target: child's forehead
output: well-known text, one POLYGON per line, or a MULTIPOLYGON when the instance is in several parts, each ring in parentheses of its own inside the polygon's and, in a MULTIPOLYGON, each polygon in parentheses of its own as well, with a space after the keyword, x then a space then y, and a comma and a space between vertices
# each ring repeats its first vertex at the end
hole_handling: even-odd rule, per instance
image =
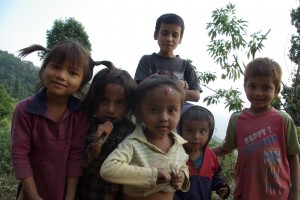
POLYGON ((166 24, 168 23, 162 23, 160 26, 160 31, 166 30, 170 30, 174 31, 175 30, 179 32, 181 31, 181 26, 177 24, 171 23, 166 24))

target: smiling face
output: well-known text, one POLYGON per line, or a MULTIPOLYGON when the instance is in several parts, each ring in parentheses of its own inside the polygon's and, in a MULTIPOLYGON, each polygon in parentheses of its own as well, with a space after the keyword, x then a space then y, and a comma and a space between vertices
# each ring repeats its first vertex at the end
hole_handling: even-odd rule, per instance
POLYGON ((260 114, 264 112, 265 112, 271 108, 270 104, 276 94, 276 88, 273 77, 252 76, 247 78, 247 80, 244 87, 246 94, 248 100, 250 101, 251 105, 248 111, 249 112, 253 114, 260 114))
POLYGON ((179 93, 171 87, 167 85, 163 85, 148 91, 143 98, 138 109, 137 113, 140 120, 145 123, 146 129, 146 133, 148 137, 156 138, 157 139, 166 137, 169 132, 176 128, 178 122, 180 118, 181 107, 182 103, 179 93))
POLYGON ((181 28, 179 25, 173 24, 161 24, 158 34, 157 32, 154 33, 154 37, 157 41, 160 48, 159 55, 168 57, 172 57, 174 56, 173 52, 181 42, 181 28))
POLYGON ((122 120, 125 116, 127 108, 127 105, 125 95, 125 91, 123 87, 119 85, 110 83, 105 86, 105 87, 103 95, 100 99, 100 100, 96 114, 99 119, 100 119, 102 123, 109 121, 113 123, 122 120))
POLYGON ((43 82, 45 86, 47 89, 47 96, 64 97, 68 97, 76 92, 80 87, 83 80, 83 67, 79 67, 77 68, 73 66, 70 66, 69 62, 57 63, 59 62, 49 61, 44 70, 42 76, 43 82))
POLYGON ((182 133, 182 137, 189 142, 184 146, 190 151, 197 151, 201 150, 202 147, 207 144, 209 137, 210 131, 210 127, 208 122, 207 121, 199 120, 188 119, 183 122, 181 131, 182 133))

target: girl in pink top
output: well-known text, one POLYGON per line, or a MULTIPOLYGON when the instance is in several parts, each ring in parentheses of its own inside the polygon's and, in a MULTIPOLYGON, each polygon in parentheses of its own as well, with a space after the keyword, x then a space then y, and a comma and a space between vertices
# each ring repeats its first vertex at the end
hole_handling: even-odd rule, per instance
POLYGON ((37 94, 23 100, 17 105, 13 115, 11 136, 12 150, 12 162, 16 176, 20 181, 18 193, 18 199, 51 200, 59 200, 74 199, 78 178, 81 174, 81 161, 84 149, 84 144, 86 132, 89 126, 89 121, 86 113, 83 111, 81 101, 72 95, 80 96, 80 92, 92 76, 93 66, 101 63, 96 63, 91 59, 88 51, 78 43, 73 41, 67 40, 56 45, 50 51, 39 45, 34 45, 21 50, 20 56, 25 56, 35 51, 43 51, 47 53, 40 69, 39 76, 41 80, 37 87, 37 94))

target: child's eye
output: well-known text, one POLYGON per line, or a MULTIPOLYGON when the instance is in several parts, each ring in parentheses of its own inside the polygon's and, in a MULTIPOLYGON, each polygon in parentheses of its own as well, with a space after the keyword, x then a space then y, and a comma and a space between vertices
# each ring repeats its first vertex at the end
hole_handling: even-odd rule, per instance
POLYGON ((201 129, 200 132, 201 135, 205 135, 207 131, 205 129, 201 129))
POLYGON ((172 108, 167 111, 170 113, 174 113, 176 110, 173 108, 172 108))
POLYGON ((174 38, 178 38, 179 36, 179 34, 177 33, 173 33, 172 36, 174 38))
POLYGON ((187 129, 187 132, 192 134, 193 133, 193 129, 189 128, 191 129, 187 129))
POLYGON ((107 102, 107 98, 101 98, 100 100, 100 104, 101 102, 102 104, 107 102))
POLYGON ((76 71, 71 71, 70 74, 74 76, 79 76, 79 73, 76 71))
POLYGON ((153 107, 149 109, 152 113, 154 113, 158 112, 158 109, 154 107, 153 107))
POLYGON ((117 101, 117 105, 120 106, 121 106, 125 105, 125 101, 117 101))
POLYGON ((59 67, 60 66, 56 63, 53 63, 53 62, 49 64, 50 67, 54 69, 58 69, 59 67))

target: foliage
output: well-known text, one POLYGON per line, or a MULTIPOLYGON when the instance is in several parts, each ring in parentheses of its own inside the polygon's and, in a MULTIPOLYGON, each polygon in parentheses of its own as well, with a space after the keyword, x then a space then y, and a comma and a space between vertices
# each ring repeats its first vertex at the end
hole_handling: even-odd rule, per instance
POLYGON ((12 112, 12 108, 11 104, 12 100, 4 87, 5 86, 0 85, 0 124, 2 120, 12 112))
MULTIPOLYGON (((89 40, 89 37, 86 32, 84 26, 73 18, 72 17, 64 20, 60 19, 55 20, 53 26, 51 30, 47 30, 47 48, 50 49, 54 46, 59 42, 68 39, 72 39, 77 41, 80 43, 90 51, 91 51, 91 44, 89 40)), ((42 60, 45 55, 44 51, 38 55, 41 57, 42 60)))
MULTIPOLYGON (((223 73, 220 78, 237 81, 244 72, 244 67, 243 63, 240 63, 240 57, 239 53, 244 53, 248 59, 254 59, 257 52, 261 51, 264 47, 263 43, 267 38, 267 36, 270 30, 263 34, 259 31, 249 35, 247 33, 248 22, 242 19, 238 19, 235 14, 235 5, 230 3, 223 8, 214 10, 212 13, 212 22, 207 23, 208 36, 211 38, 207 50, 216 64, 220 65, 223 73)), ((242 109, 244 101, 240 98, 241 92, 237 89, 230 88, 230 89, 214 89, 215 94, 207 97, 202 101, 207 102, 207 105, 219 103, 222 98, 225 102, 225 107, 229 109, 229 111, 238 111, 242 109)), ((207 77, 198 77, 202 82, 207 77)))
MULTIPOLYGON (((10 138, 10 124, 12 112, 10 112, 10 113, 0 120, 0 155, 1 159, 0 162, 0 172, 1 170, 0 179, 0 199, 14 199, 16 194, 17 186, 18 184, 13 172, 11 161, 11 157, 10 138)), ((8 106, 12 107, 12 104, 8 106)))
POLYGON ((7 92, 12 98, 17 99, 22 99, 29 96, 33 95, 35 91, 35 87, 38 81, 38 76, 39 68, 35 67, 31 62, 25 61, 21 61, 21 59, 16 57, 12 54, 9 54, 8 52, 0 50, 0 78, 1 82, 0 85, 4 86, 7 92))
MULTIPOLYGON (((229 199, 232 199, 233 195, 232 191, 234 190, 235 184, 235 165, 237 157, 237 152, 235 151, 230 154, 220 157, 218 157, 220 165, 222 168, 221 175, 223 180, 228 184, 231 189, 231 193, 229 197, 229 199)), ((218 138, 214 136, 213 136, 209 144, 210 149, 211 148, 221 145, 222 140, 218 138)), ((217 197, 214 193, 212 199, 221 199, 217 197)))
POLYGON ((299 37, 300 31, 300 6, 296 9, 292 9, 291 14, 291 20, 292 24, 296 27, 298 35, 292 35, 291 40, 291 47, 289 51, 289 57, 292 62, 296 64, 297 64, 297 68, 295 69, 291 75, 292 77, 292 84, 290 87, 284 85, 283 89, 281 93, 284 99, 285 99, 285 103, 283 105, 286 111, 290 114, 293 119, 294 123, 298 126, 300 126, 300 35, 299 37))

